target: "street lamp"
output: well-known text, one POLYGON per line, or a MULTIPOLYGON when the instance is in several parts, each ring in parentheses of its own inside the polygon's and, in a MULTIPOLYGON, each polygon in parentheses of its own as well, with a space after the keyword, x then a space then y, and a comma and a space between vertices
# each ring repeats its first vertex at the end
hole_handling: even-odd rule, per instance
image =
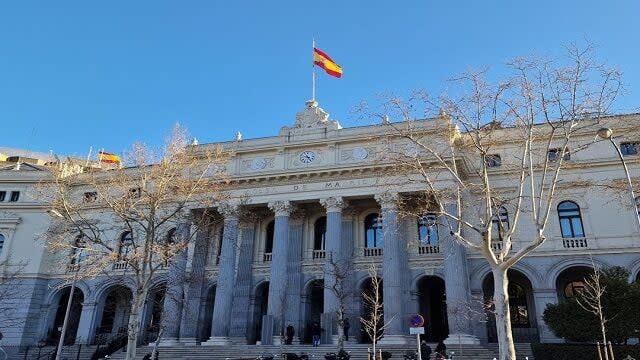
POLYGON ((612 145, 615 149, 621 162, 627 178, 628 187, 632 202, 633 207, 636 217, 637 223, 640 229, 640 210, 636 201, 636 197, 633 188, 632 180, 625 160, 620 148, 614 140, 613 137, 613 131, 609 128, 600 128, 596 133, 596 138, 600 138, 604 140, 609 140, 612 145))
POLYGON ((78 250, 75 255, 75 260, 73 266, 75 271, 71 285, 70 292, 66 307, 65 314, 62 327, 59 328, 60 336, 56 352, 55 360, 61 360, 61 354, 65 336, 68 325, 70 312, 77 281, 79 269, 80 253, 82 252, 82 248, 78 250))

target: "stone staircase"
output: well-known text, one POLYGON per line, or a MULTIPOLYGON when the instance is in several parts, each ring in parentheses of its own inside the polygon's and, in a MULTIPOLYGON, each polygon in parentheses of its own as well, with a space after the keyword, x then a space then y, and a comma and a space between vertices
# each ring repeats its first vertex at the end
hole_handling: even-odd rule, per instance
MULTIPOLYGON (((219 360, 255 358, 261 355, 269 355, 278 354, 282 351, 299 354, 304 353, 308 354, 310 359, 323 360, 326 353, 336 352, 334 345, 322 345, 315 348, 309 345, 270 346, 238 345, 228 346, 180 346, 160 348, 159 359, 164 360, 219 360)), ((498 349, 497 344, 485 344, 481 345, 464 345, 460 348, 454 345, 448 348, 449 354, 453 353, 453 360, 492 360, 498 356, 498 349)), ((345 347, 350 352, 352 360, 367 360, 367 349, 371 346, 366 344, 350 344, 345 347)), ((397 359, 402 360, 405 352, 415 350, 409 346, 395 345, 381 345, 380 350, 392 352, 392 360, 397 359)), ((519 360, 534 360, 531 349, 530 344, 516 344, 516 350, 519 360)), ((151 347, 138 347, 136 360, 138 360, 151 351, 151 347)), ((119 360, 124 359, 124 353, 118 352, 112 356, 112 360, 119 360)), ((430 344, 433 350, 436 344, 430 344)), ((275 359, 281 359, 278 355, 275 359)))

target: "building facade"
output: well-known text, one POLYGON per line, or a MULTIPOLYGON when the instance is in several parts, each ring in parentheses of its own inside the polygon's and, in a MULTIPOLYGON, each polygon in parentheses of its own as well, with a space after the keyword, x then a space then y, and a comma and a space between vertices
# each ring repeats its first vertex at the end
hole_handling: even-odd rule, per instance
MULTIPOLYGON (((337 333, 334 313, 340 301, 330 287, 338 276, 331 269, 332 260, 347 264, 346 316, 350 324, 350 341, 369 341, 358 320, 368 312, 362 294, 371 288, 372 266, 381 280, 385 320, 384 343, 403 343, 409 339, 409 318, 416 313, 425 317, 425 336, 428 341, 495 342, 495 323, 485 305, 493 292, 490 268, 480 255, 458 244, 436 214, 408 215, 399 203, 421 189, 420 185, 398 179, 379 156, 387 148, 377 136, 387 131, 385 123, 344 129, 313 102, 308 102, 291 127, 282 127, 278 136, 193 146, 196 150, 221 145, 234 153, 226 167, 233 184, 227 191, 230 201, 218 204, 211 227, 198 233, 187 251, 158 277, 142 314, 141 343, 154 340, 160 326, 164 326, 163 344, 221 345, 230 343, 269 344, 279 341, 279 329, 290 324, 296 329, 296 341, 310 343, 312 323, 322 324, 322 342, 333 342, 337 333), (187 275, 192 281, 179 285, 166 280, 187 275), (165 292, 181 296, 162 296, 165 292)), ((602 185, 625 182, 625 173, 610 143, 600 142, 572 155, 559 187, 548 225, 546 242, 509 271, 511 315, 516 342, 559 342, 542 319, 545 307, 579 291, 583 280, 593 266, 622 266, 630 271, 630 281, 636 281, 640 273, 640 230, 636 221, 636 210, 626 193, 602 185)), ((23 264, 16 276, 9 281, 13 290, 0 301, 14 311, 5 314, 4 343, 30 345, 58 337, 70 291, 57 276, 64 271, 44 248, 44 235, 49 224, 46 205, 34 200, 33 187, 47 177, 46 166, 5 162, 0 172, 0 261, 6 278, 17 262, 23 264)), ((66 343, 102 344, 125 330, 133 286, 126 279, 126 269, 115 263, 112 275, 79 282, 73 297, 66 343)), ((634 178, 640 174, 636 146, 640 114, 610 116, 601 121, 624 136, 625 159, 634 178)), ((434 146, 449 142, 451 125, 444 116, 415 123, 434 146)), ((505 167, 515 158, 512 142, 496 143, 495 150, 505 167)), ((502 192, 514 191, 512 175, 497 166, 490 175, 502 181, 502 192)), ((513 245, 515 250, 535 227, 522 219, 513 245)), ((395 140, 394 149, 408 154, 419 151, 410 143, 395 140)), ((437 188, 446 189, 454 186, 452 179, 437 175, 437 188)), ((123 232, 113 235, 115 243, 132 235, 123 232)), ((508 224, 510 215, 506 209, 498 215, 508 224)), ((193 231, 188 223, 175 231, 193 231)), ((580 139, 593 138, 593 133, 583 133, 580 139)), ((443 206, 456 206, 453 199, 443 206)))

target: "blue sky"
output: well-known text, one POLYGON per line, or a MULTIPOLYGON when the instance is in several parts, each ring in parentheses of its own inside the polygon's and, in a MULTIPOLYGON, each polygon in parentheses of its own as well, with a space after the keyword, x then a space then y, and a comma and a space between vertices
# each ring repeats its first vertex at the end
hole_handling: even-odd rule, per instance
POLYGON ((446 80, 472 67, 499 67, 508 59, 521 55, 559 56, 565 43, 591 41, 597 48, 599 58, 625 72, 626 95, 617 102, 618 112, 638 111, 640 107, 640 2, 636 0, 565 0, 509 1, 505 0, 393 1, 361 0, 289 1, 34 1, 0 2, 0 123, 2 127, 0 145, 83 156, 91 145, 120 153, 135 141, 159 144, 177 120, 202 142, 230 140, 238 129, 246 138, 275 135, 281 126, 293 124, 295 114, 311 96, 311 37, 344 68, 344 77, 338 80, 318 73, 318 99, 322 107, 346 127, 360 124, 352 110, 361 100, 375 100, 377 94, 423 88, 436 92, 446 89, 446 80))

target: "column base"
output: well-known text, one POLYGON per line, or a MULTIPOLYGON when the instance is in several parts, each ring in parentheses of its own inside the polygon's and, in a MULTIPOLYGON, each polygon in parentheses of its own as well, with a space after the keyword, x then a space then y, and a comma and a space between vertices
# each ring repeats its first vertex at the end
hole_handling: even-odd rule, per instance
POLYGON ((449 346, 452 345, 456 345, 460 344, 467 345, 477 345, 481 343, 478 337, 469 334, 459 333, 456 334, 450 334, 444 341, 445 345, 449 346))
POLYGON ((384 335, 382 339, 378 341, 378 344, 383 345, 405 345, 409 343, 409 340, 407 336, 403 335, 384 335))
POLYGON ((201 343, 201 346, 226 346, 231 344, 231 340, 229 337, 213 336, 210 339, 205 342, 201 343))
POLYGON ((183 345, 189 346, 193 346, 197 345, 197 341, 196 338, 192 337, 187 337, 189 338, 182 338, 180 339, 180 343, 183 345))
POLYGON ((178 346, 181 344, 178 338, 162 338, 159 343, 158 346, 161 347, 167 347, 178 346))

